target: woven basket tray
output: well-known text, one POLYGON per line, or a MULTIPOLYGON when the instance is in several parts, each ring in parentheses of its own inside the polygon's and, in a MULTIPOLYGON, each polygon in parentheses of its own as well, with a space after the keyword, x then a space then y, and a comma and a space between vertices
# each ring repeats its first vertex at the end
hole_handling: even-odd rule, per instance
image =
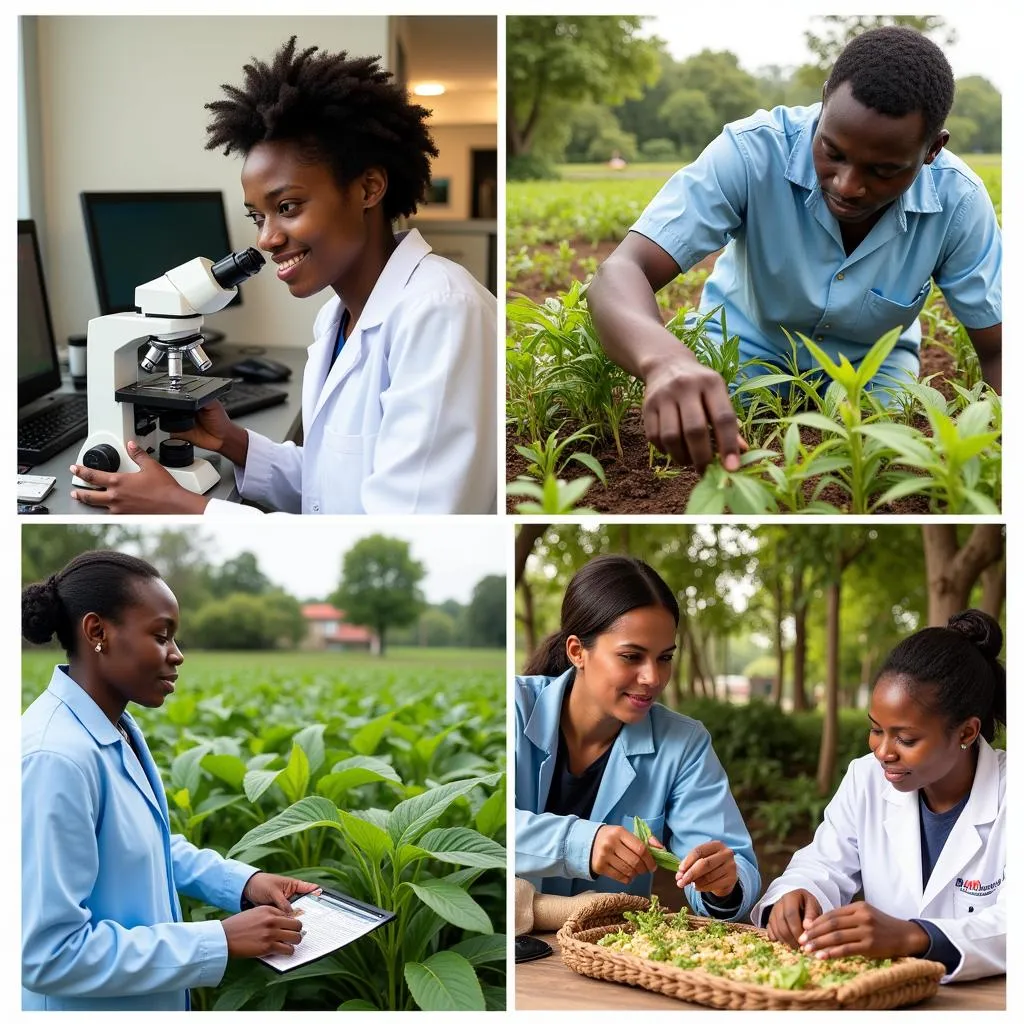
MULTIPOLYGON (((839 985, 807 990, 784 990, 732 980, 597 946, 598 938, 620 929, 630 932, 635 926, 623 920, 623 910, 647 910, 651 904, 647 898, 623 894, 609 894, 605 899, 592 902, 557 932, 564 963, 576 972, 597 979, 642 987, 671 997, 720 1009, 802 1010, 845 1009, 889 1009, 921 1001, 934 993, 945 970, 941 964, 921 959, 903 958, 894 961, 891 967, 877 970, 839 985)), ((729 930, 762 932, 751 925, 725 923, 729 930)), ((700 928, 711 923, 710 919, 688 916, 692 925, 700 928)))

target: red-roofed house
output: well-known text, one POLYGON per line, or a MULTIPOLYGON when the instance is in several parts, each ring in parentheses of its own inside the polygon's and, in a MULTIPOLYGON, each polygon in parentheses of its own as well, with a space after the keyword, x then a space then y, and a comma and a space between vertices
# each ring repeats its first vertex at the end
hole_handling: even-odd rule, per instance
POLYGON ((351 624, 344 621, 344 613, 329 604, 321 603, 303 605, 302 614, 307 623, 307 634, 300 647, 306 650, 359 650, 368 651, 375 654, 379 653, 379 639, 375 633, 367 627, 351 624))

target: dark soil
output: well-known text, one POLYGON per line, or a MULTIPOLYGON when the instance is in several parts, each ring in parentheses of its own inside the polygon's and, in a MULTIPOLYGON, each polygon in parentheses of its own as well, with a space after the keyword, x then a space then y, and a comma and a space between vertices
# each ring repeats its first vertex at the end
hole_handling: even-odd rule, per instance
MULTIPOLYGON (((608 486, 596 482, 584 496, 580 505, 600 513, 635 515, 684 513, 690 495, 700 478, 693 468, 673 466, 671 472, 658 477, 650 465, 649 449, 638 409, 627 414, 621 428, 622 457, 611 440, 596 446, 591 451, 604 468, 608 486)), ((554 285, 546 285, 539 273, 518 277, 508 288, 508 299, 525 296, 536 302, 565 290, 571 280, 589 276, 579 260, 594 256, 601 263, 619 243, 601 242, 594 246, 584 239, 570 243, 577 252, 570 276, 554 285)), ((942 347, 925 345, 921 352, 921 378, 938 373, 932 384, 948 399, 954 395, 948 379, 956 375, 953 357, 942 347)), ((508 429, 506 436, 506 481, 511 482, 526 472, 527 463, 515 450, 514 445, 527 443, 508 429)), ((928 499, 921 495, 913 495, 880 508, 878 514, 929 514, 928 499)), ((685 304, 696 305, 702 285, 696 284, 690 288, 670 284, 672 309, 685 304)), ((818 498, 834 504, 839 511, 847 511, 847 495, 839 488, 830 484, 818 498)), ((568 480, 592 474, 577 463, 568 463, 559 475, 568 480)), ((821 441, 815 430, 801 429, 801 436, 808 447, 815 447, 821 441)), ((506 498, 506 511, 511 515, 524 499, 518 496, 506 498)), ((717 257, 717 252, 701 262, 698 268, 711 270, 717 257)), ((558 246, 544 245, 530 251, 557 253, 558 246)), ((805 484, 805 493, 809 498, 815 485, 813 479, 805 484)), ((563 437, 577 428, 567 423, 563 437)), ((775 443, 766 446, 779 451, 782 445, 775 443)), ((916 426, 926 430, 927 424, 922 421, 916 426)))

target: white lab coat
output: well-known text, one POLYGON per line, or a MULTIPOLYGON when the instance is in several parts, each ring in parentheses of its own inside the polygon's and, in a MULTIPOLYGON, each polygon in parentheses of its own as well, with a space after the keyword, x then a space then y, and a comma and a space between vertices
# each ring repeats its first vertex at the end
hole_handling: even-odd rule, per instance
POLYGON ((941 929, 963 956, 958 967, 941 981, 964 981, 1005 972, 1007 899, 1004 879, 1006 851, 1005 751, 994 749, 980 737, 977 770, 970 796, 935 863, 926 886, 922 886, 919 797, 917 792, 899 792, 887 781, 873 753, 852 761, 810 844, 795 854, 785 872, 771 883, 751 913, 753 923, 764 926, 769 908, 788 892, 803 888, 815 895, 824 912, 849 903, 861 888, 864 900, 894 918, 928 920, 941 929))
MULTIPOLYGON (((241 496, 289 513, 337 514, 390 513, 495 513, 497 492, 497 300, 462 267, 433 253, 416 229, 404 232, 333 366, 331 359, 344 306, 336 295, 318 313, 303 379, 302 400, 303 444, 275 443, 250 430, 246 466, 236 469, 236 483, 241 496)), ((207 515, 258 513, 255 508, 215 499, 207 504, 207 515)))

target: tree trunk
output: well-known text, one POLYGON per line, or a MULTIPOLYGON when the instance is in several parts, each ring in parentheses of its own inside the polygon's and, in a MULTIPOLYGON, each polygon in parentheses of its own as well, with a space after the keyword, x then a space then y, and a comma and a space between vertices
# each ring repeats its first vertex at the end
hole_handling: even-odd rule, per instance
POLYGON ((773 594, 775 618, 775 638, 776 668, 772 686, 771 700, 777 706, 781 706, 785 657, 783 642, 783 586, 781 577, 777 577, 773 585, 773 594))
POLYGON ((838 710, 841 575, 826 587, 827 636, 825 704, 822 737, 817 775, 817 788, 820 795, 826 797, 831 791, 837 752, 838 710))
POLYGON ((1005 599, 1006 589, 1006 569, 1005 560, 987 567, 983 572, 981 577, 982 587, 981 609, 997 619, 1000 617, 1005 599))
POLYGON ((378 656, 382 658, 385 654, 386 648, 386 627, 384 624, 380 624, 377 629, 379 640, 379 645, 378 656))
POLYGON ((804 569, 798 569, 793 576, 793 608, 795 632, 793 655, 793 711, 804 711, 809 707, 805 686, 806 654, 806 624, 807 610, 806 603, 803 599, 804 569))
POLYGON ((532 596, 532 591, 527 581, 523 578, 518 587, 523 599, 523 612, 517 616, 519 620, 523 625, 526 660, 530 658, 536 647, 536 629, 532 596))
POLYGON ((930 626, 944 626, 952 615, 968 607, 971 590, 987 568, 996 564, 1002 559, 1004 544, 1002 525, 996 524, 976 524, 962 547, 958 547, 956 525, 948 523, 922 525, 922 532, 928 587, 928 622, 930 626))
POLYGON ((546 524, 528 524, 520 526, 515 542, 515 574, 514 585, 518 587, 523 577, 527 560, 536 542, 543 534, 546 528, 546 524))

